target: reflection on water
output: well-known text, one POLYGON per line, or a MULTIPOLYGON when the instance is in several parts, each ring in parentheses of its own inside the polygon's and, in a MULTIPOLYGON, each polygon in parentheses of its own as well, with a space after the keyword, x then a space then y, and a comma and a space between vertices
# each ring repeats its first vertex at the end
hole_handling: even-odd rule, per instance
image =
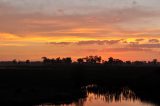
POLYGON ((106 101, 106 97, 104 96, 98 96, 92 93, 90 94, 89 94, 86 100, 83 104, 81 103, 77 103, 70 105, 73 106, 154 106, 150 104, 147 104, 143 103, 138 100, 129 100, 123 99, 119 101, 113 100, 111 101, 113 102, 106 101))
POLYGON ((102 87, 94 86, 96 85, 91 85, 86 87, 85 88, 87 93, 87 97, 85 98, 80 98, 78 102, 70 103, 72 104, 55 105, 51 103, 49 103, 38 105, 36 106, 156 106, 150 103, 142 102, 137 96, 136 98, 136 94, 128 88, 126 87, 119 90, 107 89, 102 87))
MULTIPOLYGON (((80 99, 79 102, 74 103, 66 105, 67 104, 63 105, 60 106, 155 106, 153 105, 148 103, 144 103, 137 99, 138 100, 131 100, 123 99, 119 101, 114 100, 111 102, 106 101, 106 97, 104 96, 97 96, 96 94, 90 93, 89 93, 87 98, 85 99, 80 99)), ((41 105, 38 106, 55 106, 57 105, 49 104, 45 104, 41 105)))

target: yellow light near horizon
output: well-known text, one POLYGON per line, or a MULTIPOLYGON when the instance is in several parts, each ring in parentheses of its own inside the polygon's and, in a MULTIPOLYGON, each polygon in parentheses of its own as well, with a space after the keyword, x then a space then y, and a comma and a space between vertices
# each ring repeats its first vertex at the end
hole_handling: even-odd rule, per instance
POLYGON ((135 42, 135 38, 129 38, 128 37, 127 42, 135 42))
POLYGON ((56 36, 50 37, 52 36, 36 36, 32 35, 20 37, 16 35, 12 34, 4 33, 2 34, 0 34, 0 38, 1 38, 3 42, 9 41, 13 41, 26 42, 72 42, 83 41, 92 40, 96 40, 96 38, 84 37, 69 36, 56 36))
POLYGON ((1 40, 10 40, 19 39, 20 37, 16 35, 8 33, 0 33, 0 36, 1 40))
MULTIPOLYGON (((148 38, 143 36, 141 37, 124 37, 124 38, 120 36, 112 36, 114 37, 108 36, 99 37, 95 36, 95 37, 90 36, 92 37, 76 36, 40 36, 30 35, 20 36, 13 34, 6 33, 2 33, 0 34, 1 44, 6 45, 5 43, 9 44, 13 43, 13 42, 18 44, 19 43, 25 44, 26 43, 40 43, 55 42, 77 42, 82 41, 97 40, 118 40, 123 39, 127 41, 128 42, 135 42, 137 38, 138 39, 142 38, 146 40, 146 42, 150 39, 159 39, 160 41, 160 38, 156 37, 148 38)), ((79 29, 76 31, 89 31, 86 29, 79 29)), ((144 41, 143 43, 145 43, 144 41)))
POLYGON ((96 40, 93 38, 87 38, 79 37, 68 36, 64 37, 29 37, 24 40, 30 41, 41 42, 74 42, 81 41, 92 40, 96 40))
POLYGON ((74 33, 89 33, 87 34, 92 33, 96 33, 98 31, 102 31, 104 29, 98 28, 77 28, 73 29, 69 32, 74 33))
POLYGON ((1 44, 0 42, 0 46, 4 46, 2 47, 9 46, 15 46, 13 47, 17 46, 16 47, 28 46, 27 44, 23 44, 11 43, 3 43, 1 44))

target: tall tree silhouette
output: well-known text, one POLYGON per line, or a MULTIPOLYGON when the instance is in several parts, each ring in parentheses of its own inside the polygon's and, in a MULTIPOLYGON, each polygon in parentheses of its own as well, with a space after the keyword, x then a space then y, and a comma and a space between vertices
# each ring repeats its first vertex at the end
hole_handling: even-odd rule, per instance
POLYGON ((108 63, 113 63, 114 61, 113 57, 109 57, 108 59, 108 63))

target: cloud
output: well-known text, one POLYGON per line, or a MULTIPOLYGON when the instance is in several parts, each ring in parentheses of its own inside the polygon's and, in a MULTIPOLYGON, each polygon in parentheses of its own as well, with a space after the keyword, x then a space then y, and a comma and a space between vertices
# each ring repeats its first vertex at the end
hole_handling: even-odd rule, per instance
POLYGON ((146 40, 144 39, 140 38, 142 39, 136 39, 137 42, 140 42, 146 40))
POLYGON ((153 48, 151 49, 156 48, 160 48, 160 44, 159 43, 157 44, 132 44, 128 45, 129 47, 136 48, 153 48))
POLYGON ((137 52, 148 51, 152 51, 152 49, 140 48, 133 48, 129 47, 126 47, 122 48, 107 48, 100 51, 105 52, 118 52, 116 53, 123 52, 137 52))
POLYGON ((118 40, 91 40, 85 41, 71 42, 49 42, 49 44, 58 45, 67 45, 71 44, 82 45, 94 45, 92 44, 101 45, 109 45, 118 44, 122 39, 118 40))
MULTIPOLYGON (((19 36, 7 33, 0 33, 0 38, 1 42, 4 41, 12 41, 20 39, 20 37, 19 36)), ((21 38, 21 40, 22 40, 22 39, 21 38)))
POLYGON ((159 43, 159 40, 157 39, 150 39, 149 42, 152 43, 159 43))
POLYGON ((116 44, 120 42, 122 40, 94 40, 96 41, 92 40, 90 41, 80 41, 76 44, 81 45, 91 44, 104 45, 108 44, 111 45, 116 44))
MULTIPOLYGON (((149 10, 145 8, 137 7, 114 8, 112 8, 107 9, 99 7, 98 11, 93 11, 97 8, 90 7, 86 7, 90 9, 90 12, 87 12, 87 14, 79 14, 84 12, 89 9, 82 9, 83 5, 75 10, 77 12, 72 12, 72 14, 65 14, 65 11, 70 11, 69 5, 65 7, 66 10, 58 8, 54 9, 61 13, 62 14, 58 15, 51 9, 55 4, 54 5, 52 1, 52 6, 50 4, 46 4, 50 6, 50 7, 51 14, 46 14, 46 13, 42 11, 37 12, 35 11, 31 11, 32 9, 41 10, 39 6, 38 7, 34 7, 31 3, 31 2, 26 1, 23 3, 19 0, 14 4, 12 1, 12 6, 9 1, 7 2, 0 2, 0 13, 1 18, 0 21, 0 32, 15 34, 21 36, 78 36, 83 37, 88 36, 92 37, 105 36, 114 36, 127 34, 131 34, 136 33, 131 30, 127 28, 128 30, 129 31, 124 30, 124 26, 121 26, 122 23, 127 23, 127 27, 129 24, 129 22, 136 22, 141 24, 141 21, 145 19, 151 18, 160 17, 160 14, 155 11, 155 12, 149 10), (26 3, 30 3, 29 7, 25 6, 25 10, 20 4, 22 3, 23 5, 26 3), (30 11, 30 6, 32 6, 31 10, 30 11), (76 30, 78 29, 84 29, 82 30, 76 30)), ((37 0, 34 4, 38 3, 40 5, 37 0)), ((48 10, 47 6, 45 6, 46 10, 48 10)), ((60 2, 56 2, 56 3, 61 4, 60 2)), ((77 4, 81 2, 76 3, 77 4)), ((144 22, 143 25, 145 24, 144 22)))
POLYGON ((49 44, 58 45, 68 45, 74 43, 72 42, 49 42, 49 44))

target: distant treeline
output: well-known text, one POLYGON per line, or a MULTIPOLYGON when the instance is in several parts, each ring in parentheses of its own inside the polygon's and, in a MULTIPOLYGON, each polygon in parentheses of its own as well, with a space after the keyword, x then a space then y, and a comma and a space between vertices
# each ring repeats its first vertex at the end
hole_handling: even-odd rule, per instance
POLYGON ((22 64, 26 64, 37 63, 52 64, 160 64, 157 59, 153 59, 152 61, 125 61, 118 59, 112 58, 114 57, 109 57, 108 60, 103 60, 101 56, 87 56, 83 58, 79 58, 75 61, 73 61, 71 57, 59 58, 61 57, 54 58, 42 57, 42 61, 34 61, 34 62, 29 60, 23 61, 18 61, 15 59, 11 61, 5 62, 0 62, 3 63, 7 63, 22 64))

